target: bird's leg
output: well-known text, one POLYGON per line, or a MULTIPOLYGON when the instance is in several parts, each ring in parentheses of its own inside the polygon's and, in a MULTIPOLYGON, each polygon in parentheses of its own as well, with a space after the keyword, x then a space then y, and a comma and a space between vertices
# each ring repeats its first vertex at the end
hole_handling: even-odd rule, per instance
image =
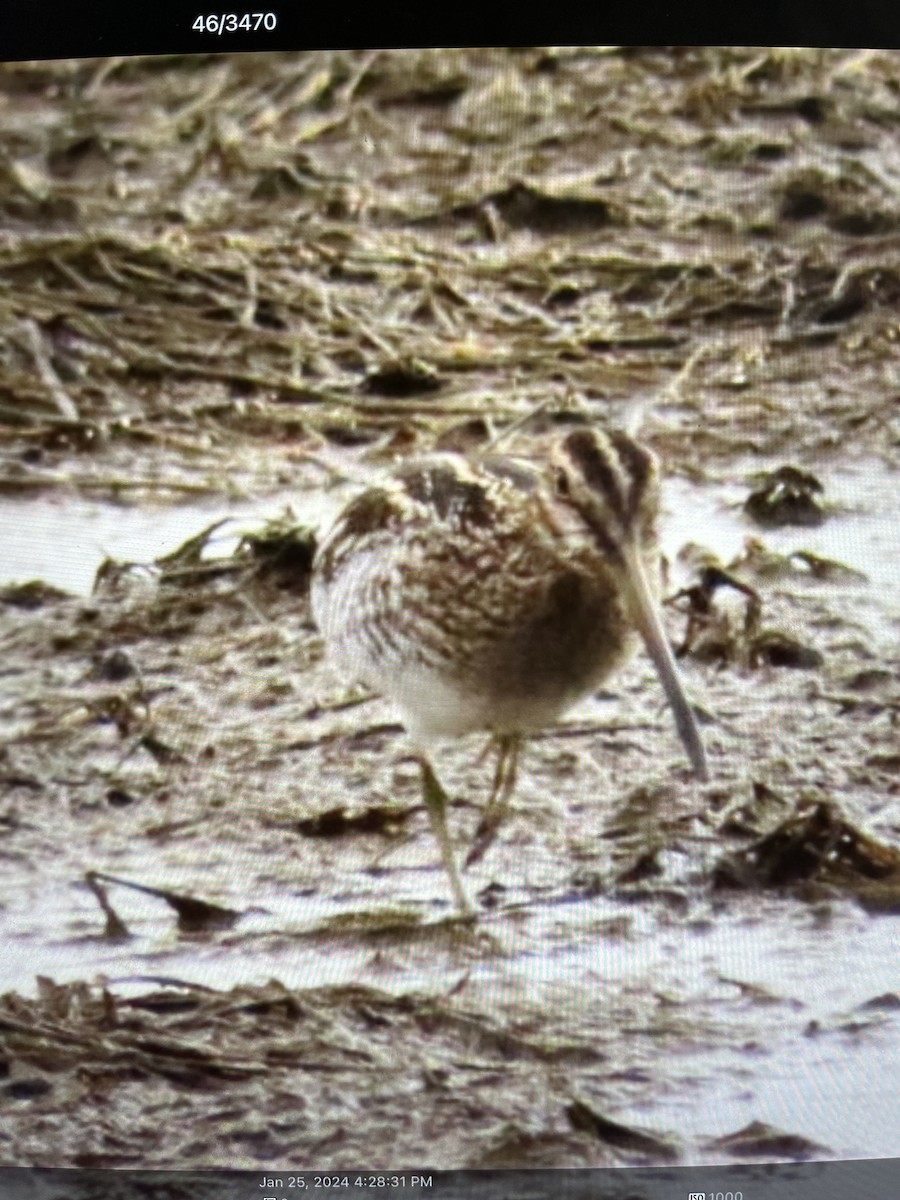
POLYGON ((423 799, 428 812, 432 828, 439 845, 444 865, 447 872, 457 907, 463 916, 473 916, 475 911, 467 897, 459 872, 448 830, 446 817, 448 804, 448 797, 429 761, 423 756, 419 756, 422 778, 423 799))
POLYGON ((497 736, 498 757, 491 794, 480 821, 471 847, 465 859, 465 868, 479 861, 491 846, 508 814, 510 801, 516 785, 521 737, 517 734, 505 734, 497 736))

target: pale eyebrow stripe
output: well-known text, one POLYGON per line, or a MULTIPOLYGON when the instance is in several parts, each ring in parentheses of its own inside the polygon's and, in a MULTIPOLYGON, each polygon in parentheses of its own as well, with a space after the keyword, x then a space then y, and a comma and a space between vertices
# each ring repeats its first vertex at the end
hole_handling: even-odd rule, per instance
POLYGON ((616 516, 624 522, 628 517, 625 490, 623 486, 625 475, 615 447, 605 435, 585 430, 572 433, 565 440, 564 445, 575 465, 579 467, 588 485, 605 497, 616 516))

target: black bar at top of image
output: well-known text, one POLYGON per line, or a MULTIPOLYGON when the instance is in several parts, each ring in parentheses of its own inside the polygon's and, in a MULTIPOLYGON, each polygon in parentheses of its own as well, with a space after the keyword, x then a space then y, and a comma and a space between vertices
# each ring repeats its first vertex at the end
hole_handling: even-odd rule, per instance
POLYGON ((637 4, 598 0, 459 0, 442 4, 413 4, 406 0, 344 0, 340 3, 280 0, 249 6, 215 4, 210 0, 79 0, 1 0, 0 5, 0 61, 134 55, 405 46, 644 45, 679 44, 718 45, 900 47, 900 5, 882 0, 756 0, 752 3, 724 3, 720 0, 642 0, 637 4), (232 32, 227 28, 246 14, 255 19, 232 32))
POLYGON ((428 1170, 292 1172, 269 1165, 258 1171, 177 1171, 28 1169, 0 1167, 0 1197, 4 1200, 297 1200, 301 1197, 353 1200, 378 1196, 378 1200, 663 1200, 714 1200, 719 1196, 758 1200, 893 1200, 900 1194, 900 1159, 702 1167, 432 1172, 428 1170))

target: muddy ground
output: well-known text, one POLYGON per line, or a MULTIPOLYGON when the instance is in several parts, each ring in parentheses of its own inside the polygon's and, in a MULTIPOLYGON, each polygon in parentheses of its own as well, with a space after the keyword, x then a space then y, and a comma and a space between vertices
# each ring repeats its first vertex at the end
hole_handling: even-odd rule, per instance
MULTIPOLYGON (((900 658, 898 304, 900 300, 900 56, 892 52, 560 49, 165 58, 15 65, 0 69, 0 940, 0 1162, 7 1164, 370 1168, 612 1164, 897 1154, 900 658), (354 488, 400 459, 437 444, 474 451, 517 421, 537 435, 566 420, 629 420, 638 405, 646 438, 666 460, 667 617, 711 755, 713 782, 693 784, 649 664, 640 657, 602 693, 530 743, 512 819, 468 881, 483 914, 474 928, 454 918, 397 716, 377 698, 351 691, 326 665, 305 594, 314 538, 354 488)), ((472 837, 491 774, 480 743, 465 741, 440 754, 459 844, 472 837)))

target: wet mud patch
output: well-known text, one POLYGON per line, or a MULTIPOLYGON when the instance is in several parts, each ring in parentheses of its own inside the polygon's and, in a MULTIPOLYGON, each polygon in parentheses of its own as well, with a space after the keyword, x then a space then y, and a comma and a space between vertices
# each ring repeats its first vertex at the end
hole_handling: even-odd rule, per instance
MULTIPOLYGON (((69 1129, 73 1161, 112 1165, 279 1161, 287 1152, 335 1167, 379 1159, 386 1125, 407 1105, 410 1163, 417 1138, 431 1138, 434 1165, 541 1164, 721 1160, 725 1139, 760 1120, 796 1158, 805 1139, 836 1153, 874 1143, 871 1130, 797 1127, 785 1102, 798 1059, 823 1072, 851 1045, 859 1071, 884 1070, 896 1041, 896 1013, 872 1002, 891 993, 890 917, 856 887, 842 886, 832 849, 890 846, 895 679, 889 670, 860 671, 839 621, 813 675, 743 661, 684 667, 702 699, 716 772, 707 789, 690 786, 647 665, 637 661, 609 695, 531 742, 513 815, 469 878, 482 910, 476 927, 454 917, 400 725, 379 699, 346 692, 327 668, 307 609, 308 533, 261 525, 233 556, 205 561, 208 527, 160 562, 139 568, 108 564, 91 599, 42 595, 40 607, 5 606, 1 613, 5 652, 2 840, 6 987, 20 988, 26 972, 58 980, 6 998, 13 1010, 33 1013, 56 988, 70 1005, 141 1007, 154 980, 167 979, 175 996, 227 997, 233 989, 274 978, 297 1006, 336 1004, 337 1039, 345 989, 366 988, 411 1025, 385 1018, 395 1081, 368 1094, 362 1069, 283 1128, 283 1096, 301 1084, 267 1068, 279 1040, 265 1023, 219 1058, 217 1024, 195 997, 191 1041, 173 1043, 167 1073, 120 1047, 124 1076, 88 1038, 80 1052, 116 1098, 116 1120, 102 1114, 86 1149, 86 1088, 41 1075, 17 1027, 3 1028, 12 1124, 39 1140, 69 1129), (772 893, 761 852, 798 823, 807 792, 841 798, 827 809, 839 830, 812 843, 824 874, 817 892, 772 893), (209 1134, 176 1144, 138 1114, 138 1096, 174 1116, 200 1093, 209 1104, 209 1134), (417 1048, 414 1036, 436 1003, 451 1043, 417 1048), (745 869, 741 892, 719 889, 725 847, 745 869), (850 941, 856 966, 822 991, 823 972, 850 941), (476 1073, 462 1047, 485 1038, 495 1046, 476 1073), (663 747, 673 779, 647 759, 648 738, 663 747), (772 706, 782 714, 777 751, 772 745, 772 706), (139 1142, 122 1145, 122 1128, 133 1121, 139 1142), (792 720, 799 678, 807 709, 792 720), (708 1093, 720 1101, 711 1121, 708 1093)), ((489 772, 470 740, 440 756, 453 793, 452 828, 463 845, 474 836, 489 772)), ((765 611, 781 603, 763 584, 757 588, 765 611)), ((14 1142, 14 1162, 34 1142, 14 1142)))
MULTIPOLYGON (((894 909, 864 890, 889 879, 898 841, 898 411, 896 378, 897 202, 890 181, 896 105, 893 52, 649 49, 349 53, 11 65, 0 70, 11 159, 0 190, 0 740, 0 1103, 0 1160, 75 1165, 365 1165, 504 1166, 890 1155, 898 1143, 893 1097, 898 1066, 894 909), (561 725, 529 740, 511 818, 468 880, 482 911, 475 929, 453 918, 401 725, 379 698, 347 690, 325 665, 304 592, 312 540, 359 485, 431 446, 472 452, 586 421, 627 422, 642 405, 645 437, 666 459, 667 622, 713 759, 713 783, 693 786, 648 664, 639 659, 561 725), (741 867, 741 889, 715 886, 724 860, 741 867), (798 1079, 823 1102, 798 1114, 798 1079)), ((489 780, 477 740, 441 751, 459 848, 471 845, 489 780)))
POLYGON ((498 1159, 515 1134, 513 1112, 518 1112, 523 1134, 531 1126, 540 1130, 543 1157, 591 1162, 597 1151, 592 1139, 567 1131, 563 1108, 566 1096, 565 1059, 596 1060, 588 1045, 563 1052, 509 1032, 427 995, 399 997, 362 986, 292 992, 275 983, 220 992, 175 984, 130 998, 82 985, 63 987, 44 982, 35 1001, 10 996, 0 999, 0 1022, 7 1059, 0 1094, 8 1156, 19 1163, 31 1163, 34 1142, 53 1136, 65 1161, 77 1166, 200 1166, 223 1161, 250 1167, 265 1162, 365 1161, 386 1169, 389 1162, 411 1162, 427 1143, 434 1166, 457 1162, 463 1144, 471 1166, 498 1159), (74 1104, 80 1108, 91 1133, 64 1118, 74 1104), (378 1129, 383 1149, 375 1155, 371 1137, 378 1129), (159 1112, 168 1113, 164 1129, 160 1127, 159 1112))

